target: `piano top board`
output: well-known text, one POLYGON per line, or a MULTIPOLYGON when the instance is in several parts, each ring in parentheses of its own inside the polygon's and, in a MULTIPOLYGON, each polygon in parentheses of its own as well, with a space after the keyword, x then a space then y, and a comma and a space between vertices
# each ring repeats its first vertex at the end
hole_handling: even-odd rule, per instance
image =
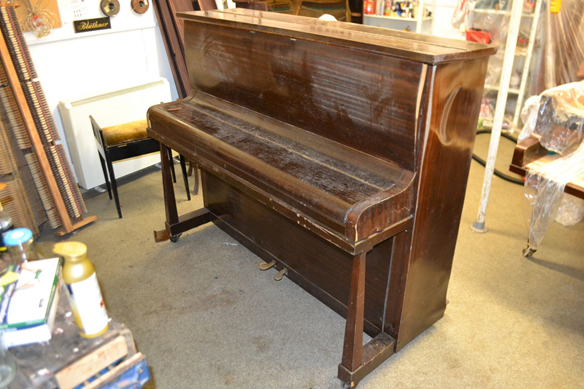
POLYGON ((493 55, 497 50, 495 46, 438 37, 427 35, 343 22, 336 22, 324 21, 314 18, 286 15, 270 12, 239 8, 235 9, 186 12, 177 13, 178 18, 213 24, 225 25, 277 34, 281 33, 292 38, 296 37, 300 38, 316 40, 321 42, 340 43, 345 46, 354 46, 364 50, 368 50, 418 62, 433 64, 462 60, 468 60, 493 55))

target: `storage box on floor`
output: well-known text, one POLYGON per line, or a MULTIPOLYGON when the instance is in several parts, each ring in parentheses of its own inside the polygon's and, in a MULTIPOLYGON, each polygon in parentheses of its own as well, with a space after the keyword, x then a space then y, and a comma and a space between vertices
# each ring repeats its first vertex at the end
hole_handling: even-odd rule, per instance
POLYGON ((104 335, 88 339, 81 337, 66 297, 67 291, 63 285, 61 292, 62 297, 59 302, 56 320, 51 341, 8 349, 16 361, 17 369, 16 376, 9 388, 55 388, 66 389, 81 388, 85 389, 96 388, 117 388, 116 382, 124 381, 124 385, 135 388, 141 387, 151 378, 145 356, 136 350, 131 332, 121 323, 112 318, 109 324, 109 328, 104 335))

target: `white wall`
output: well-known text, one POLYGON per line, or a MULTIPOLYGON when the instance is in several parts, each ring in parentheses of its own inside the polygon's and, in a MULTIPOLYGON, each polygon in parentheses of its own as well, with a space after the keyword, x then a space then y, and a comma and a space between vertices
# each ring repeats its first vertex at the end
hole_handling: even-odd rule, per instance
POLYGON ((119 89, 143 81, 163 77, 169 81, 173 100, 177 98, 176 89, 152 5, 144 15, 138 15, 132 10, 129 2, 120 2, 121 8, 120 13, 111 19, 112 29, 93 32, 74 33, 72 20, 79 19, 103 17, 99 8, 99 1, 92 0, 93 6, 88 5, 80 9, 76 0, 59 0, 59 6, 63 27, 54 30, 49 36, 40 39, 27 32, 25 36, 42 86, 65 148, 69 152, 63 127, 57 107, 60 100, 71 100, 81 96, 97 94, 119 89))
MULTIPOLYGON (((178 97, 153 7, 144 14, 139 15, 132 11, 128 2, 121 2, 121 9, 119 14, 111 18, 112 29, 94 32, 74 33, 72 20, 102 17, 98 1, 82 2, 75 0, 59 0, 59 7, 63 26, 52 31, 49 36, 38 39, 30 33, 24 33, 49 105, 65 148, 69 153, 66 137, 57 107, 60 100, 72 100, 78 97, 102 93, 123 88, 145 80, 163 77, 169 81, 173 100, 178 97)), ((433 35, 454 38, 463 39, 464 35, 451 26, 451 19, 457 0, 436 0, 434 12, 433 35)))
POLYGON ((460 32, 459 30, 452 27, 451 20, 455 9, 457 5, 457 0, 436 0, 433 21, 433 30, 432 35, 442 37, 465 40, 465 34, 460 32))

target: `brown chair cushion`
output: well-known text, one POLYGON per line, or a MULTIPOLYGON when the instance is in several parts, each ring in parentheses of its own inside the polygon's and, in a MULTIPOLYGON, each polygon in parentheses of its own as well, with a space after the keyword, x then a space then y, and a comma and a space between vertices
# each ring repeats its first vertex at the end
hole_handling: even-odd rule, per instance
POLYGON ((147 133, 147 120, 139 120, 103 128, 102 131, 106 147, 109 147, 144 139, 148 138, 147 133))

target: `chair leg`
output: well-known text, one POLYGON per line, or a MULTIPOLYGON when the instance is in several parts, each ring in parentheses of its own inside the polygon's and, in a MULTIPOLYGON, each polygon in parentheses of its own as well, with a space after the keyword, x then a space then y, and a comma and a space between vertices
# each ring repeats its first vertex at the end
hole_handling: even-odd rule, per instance
POLYGON ((167 152, 168 158, 169 162, 170 160, 171 173, 173 181, 173 183, 176 183, 176 176, 173 158, 172 151, 172 149, 168 148, 168 154, 167 152))
POLYGON ((184 156, 179 154, 181 168, 182 170, 183 178, 186 192, 188 201, 192 200, 191 199, 189 188, 188 177, 186 167, 186 161, 184 156))
POLYGON ((188 170, 188 174, 189 178, 193 173, 194 169, 194 164, 192 160, 189 160, 188 164, 189 166, 188 170))
POLYGON ((122 218, 122 214, 118 195, 116 178, 115 177, 113 167, 111 160, 106 156, 108 171, 110 176, 113 193, 119 217, 120 218, 122 218))
POLYGON ((104 159, 100 153, 98 153, 102 169, 103 174, 104 176, 105 182, 109 197, 110 201, 112 198, 112 196, 110 182, 108 178, 108 172, 107 174, 106 164, 104 159))

